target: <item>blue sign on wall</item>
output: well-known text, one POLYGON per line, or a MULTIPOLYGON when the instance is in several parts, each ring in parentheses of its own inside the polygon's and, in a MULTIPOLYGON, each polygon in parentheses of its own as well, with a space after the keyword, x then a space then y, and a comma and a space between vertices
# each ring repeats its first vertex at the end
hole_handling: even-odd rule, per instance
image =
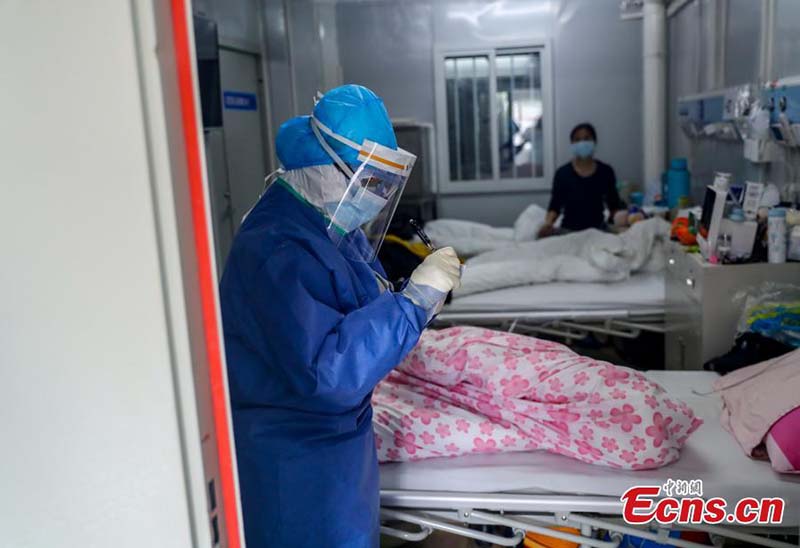
POLYGON ((230 91, 224 91, 223 95, 224 99, 224 107, 227 109, 253 111, 257 110, 257 99, 255 94, 242 92, 230 91))

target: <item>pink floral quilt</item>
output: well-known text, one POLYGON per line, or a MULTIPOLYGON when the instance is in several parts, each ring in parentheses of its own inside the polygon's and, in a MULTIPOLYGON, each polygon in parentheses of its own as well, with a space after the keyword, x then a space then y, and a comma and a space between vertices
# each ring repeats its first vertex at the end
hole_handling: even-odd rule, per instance
POLYGON ((677 461, 686 439, 703 423, 685 403, 669 396, 664 389, 635 370, 584 357, 555 342, 474 327, 457 327, 437 331, 427 330, 416 347, 395 371, 379 384, 373 395, 374 425, 380 462, 401 461, 477 453, 544 450, 591 463, 626 469, 652 469, 677 461))

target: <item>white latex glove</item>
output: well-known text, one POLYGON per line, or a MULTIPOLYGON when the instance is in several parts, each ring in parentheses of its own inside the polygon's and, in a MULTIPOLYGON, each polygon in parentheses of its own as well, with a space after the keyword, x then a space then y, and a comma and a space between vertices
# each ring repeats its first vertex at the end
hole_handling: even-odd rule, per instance
POLYGON ((446 294, 461 286, 461 273, 460 262, 456 253, 452 247, 446 247, 437 250, 427 257, 411 274, 410 282, 417 285, 430 287, 446 294))

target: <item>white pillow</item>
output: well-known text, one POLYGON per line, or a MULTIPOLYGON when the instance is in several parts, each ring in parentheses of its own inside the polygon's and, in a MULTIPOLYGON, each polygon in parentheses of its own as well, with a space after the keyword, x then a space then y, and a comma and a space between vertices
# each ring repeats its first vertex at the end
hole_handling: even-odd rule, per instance
POLYGON ((531 204, 518 217, 514 224, 514 238, 516 242, 535 240, 540 229, 545 222, 547 211, 535 204, 531 204))

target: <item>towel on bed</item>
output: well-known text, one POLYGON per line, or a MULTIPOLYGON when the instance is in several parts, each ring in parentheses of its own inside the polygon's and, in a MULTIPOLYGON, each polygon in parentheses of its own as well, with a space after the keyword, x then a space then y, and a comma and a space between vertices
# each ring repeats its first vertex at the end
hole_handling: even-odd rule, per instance
POLYGON ((472 327, 457 327, 438 331, 426 330, 417 346, 394 372, 378 385, 373 396, 373 419, 380 462, 399 461, 485 452, 546 450, 590 463, 626 469, 649 469, 675 462, 687 438, 702 422, 686 404, 668 395, 665 390, 636 371, 580 356, 562 344, 530 337, 472 327))
POLYGON ((624 280, 635 272, 656 272, 664 269, 665 263, 663 244, 669 239, 669 224, 661 218, 652 218, 635 224, 622 234, 613 234, 594 229, 528 242, 522 242, 500 249, 480 254, 467 261, 461 288, 454 293, 455 297, 510 287, 558 281, 575 282, 616 282, 624 280))

